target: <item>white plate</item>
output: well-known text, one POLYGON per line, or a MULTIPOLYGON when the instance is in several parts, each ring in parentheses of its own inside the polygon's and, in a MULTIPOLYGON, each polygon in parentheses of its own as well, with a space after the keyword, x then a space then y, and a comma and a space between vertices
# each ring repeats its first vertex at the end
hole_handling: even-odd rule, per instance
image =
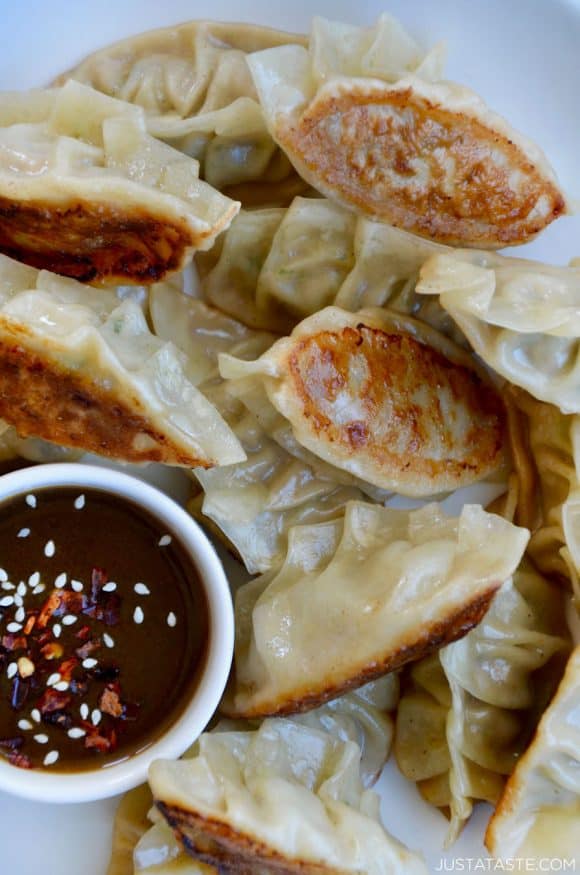
MULTIPOLYGON (((0 0, 2 47, 0 55, 0 89, 40 86, 98 47, 136 32, 194 18, 242 19, 298 31, 307 30, 313 13, 356 23, 370 23, 386 8, 401 19, 424 45, 446 39, 449 51, 448 75, 476 90, 497 110, 544 148, 570 196, 580 199, 578 176, 578 150, 580 146, 580 119, 578 91, 580 80, 580 0, 488 0, 484 4, 465 0, 439 0, 434 4, 416 0, 391 0, 388 6, 371 0, 354 4, 348 0, 294 0, 279 5, 269 0, 250 0, 242 5, 226 0, 213 0, 211 5, 194 0, 105 0, 92 4, 62 0, 29 0, 25 4, 0 0)), ((105 875, 115 801, 75 806, 46 806, 33 804, 0 794, 0 875, 105 875)), ((391 761, 379 785, 386 826, 411 847, 423 850, 434 873, 446 859, 486 857, 481 841, 489 809, 481 805, 453 849, 444 854, 441 850, 446 827, 446 820, 422 801, 414 787, 402 779, 391 761)), ((580 217, 560 219, 525 251, 532 256, 563 264, 580 253, 580 217)), ((183 481, 167 472, 150 471, 150 477, 183 495, 183 481)))

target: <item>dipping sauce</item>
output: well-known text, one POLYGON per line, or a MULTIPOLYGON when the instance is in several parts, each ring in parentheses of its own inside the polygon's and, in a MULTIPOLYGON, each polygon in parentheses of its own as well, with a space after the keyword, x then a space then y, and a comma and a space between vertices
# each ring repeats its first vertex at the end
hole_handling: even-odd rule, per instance
POLYGON ((141 751, 157 740, 184 710, 203 672, 208 644, 208 609, 203 587, 192 560, 178 540, 162 529, 159 521, 129 501, 98 490, 55 487, 16 497, 0 505, 0 753, 16 766, 76 772, 115 763, 141 751))

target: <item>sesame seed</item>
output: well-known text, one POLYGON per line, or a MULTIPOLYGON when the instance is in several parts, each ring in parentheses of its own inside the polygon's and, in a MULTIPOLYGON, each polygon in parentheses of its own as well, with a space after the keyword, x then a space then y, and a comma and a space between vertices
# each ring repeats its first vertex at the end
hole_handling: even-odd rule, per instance
POLYGON ((46 589, 45 584, 39 583, 41 584, 36 585, 32 591, 34 595, 42 593, 45 589, 46 589))
POLYGON ((5 596, 0 599, 0 607, 10 607, 14 602, 14 598, 11 596, 5 596))
POLYGON ((33 736, 35 741, 40 744, 47 744, 49 739, 47 734, 42 733, 40 733, 33 736))
POLYGON ((92 712, 91 717, 91 721, 95 727, 96 726, 101 722, 102 714, 100 710, 95 708, 92 712))
POLYGON ((31 710, 31 716, 34 721, 38 723, 41 719, 41 715, 39 710, 35 708, 31 710))
POLYGON ((18 659, 17 665, 19 674, 23 678, 27 678, 34 674, 35 670, 35 666, 33 662, 27 656, 23 656, 18 659))
POLYGON ((14 617, 15 621, 22 624, 26 616, 26 614, 25 610, 23 606, 19 606, 16 611, 14 617))
POLYGON ((80 707, 80 715, 83 720, 87 720, 87 719, 89 715, 89 708, 87 704, 86 703, 82 703, 80 707))
POLYGON ((0 568, 0 582, 4 582, 8 581, 8 575, 4 568, 0 568))
POLYGON ((167 616, 167 625, 173 628, 174 627, 176 626, 177 620, 176 616, 174 612, 170 612, 167 616))
POLYGON ((23 597, 27 594, 27 589, 26 585, 24 581, 20 581, 17 587, 16 591, 18 596, 23 597))
POLYGON ((25 499, 27 505, 32 508, 36 508, 37 504, 37 500, 35 495, 31 494, 28 494, 25 499))
POLYGON ((111 592, 117 589, 117 583, 110 581, 103 586, 102 589, 103 592, 111 592))
POLYGON ((25 527, 25 528, 20 529, 16 536, 19 538, 25 538, 29 536, 31 531, 30 529, 25 527))
POLYGON ((47 558, 51 558, 55 555, 56 549, 55 544, 53 540, 49 540, 45 545, 44 550, 44 554, 47 558))
POLYGON ((25 719, 22 719, 18 721, 18 728, 24 731, 30 730, 33 728, 33 724, 29 721, 25 719))
POLYGON ((18 632, 22 629, 22 625, 20 623, 16 622, 12 622, 8 624, 6 628, 9 633, 14 633, 18 632))
POLYGON ((81 592, 83 589, 83 584, 81 581, 73 579, 72 581, 71 579, 71 585, 72 589, 76 592, 81 592))
POLYGON ((40 580, 40 574, 37 570, 30 575, 30 576, 28 580, 28 586, 32 588, 36 587, 39 584, 40 580))
POLYGON ((97 664, 97 660, 93 658, 87 658, 82 661, 82 666, 87 669, 89 669, 94 668, 97 664))
POLYGON ((1 589, 5 591, 11 591, 15 589, 16 588, 14 584, 10 582, 3 582, 1 585, 1 589))
POLYGON ((49 766, 57 762, 59 758, 59 753, 55 750, 51 750, 45 757, 43 761, 44 766, 49 766))
POLYGON ((102 637, 102 639, 107 648, 112 648, 116 645, 113 639, 108 633, 104 633, 102 637))
POLYGON ((135 593, 142 595, 149 595, 150 591, 148 587, 143 583, 139 582, 135 584, 134 589, 135 593))
POLYGON ((60 624, 59 623, 55 623, 52 628, 52 631, 55 638, 59 638, 61 634, 62 629, 60 624))
POLYGON ((144 619, 144 613, 141 607, 137 606, 134 611, 133 615, 133 619, 136 624, 141 624, 144 619))
POLYGON ((56 683, 54 685, 54 689, 58 691, 62 692, 66 691, 69 687, 69 682, 64 680, 63 680, 56 683))
POLYGON ((52 673, 48 678, 46 682, 46 686, 53 686, 61 680, 61 676, 57 671, 56 673, 52 673))
POLYGON ((84 737, 86 734, 85 730, 78 727, 74 727, 67 731, 68 736, 72 739, 76 739, 84 737))
POLYGON ((85 504, 85 496, 86 495, 82 494, 75 499, 74 504, 75 509, 80 510, 84 508, 85 504))
POLYGON ((13 596, 14 605, 19 608, 23 606, 23 597, 17 593, 13 596))
POLYGON ((66 614, 62 619, 62 624, 66 626, 68 626, 72 625, 77 622, 78 618, 77 616, 70 614, 66 614))
POLYGON ((17 662, 13 662, 8 665, 7 670, 7 676, 10 680, 11 679, 17 674, 17 662))
POLYGON ((54 585, 57 589, 64 588, 66 584, 67 580, 67 575, 64 571, 55 577, 54 585))
POLYGON ((172 538, 170 535, 166 534, 159 539, 158 546, 167 546, 172 542, 172 538))

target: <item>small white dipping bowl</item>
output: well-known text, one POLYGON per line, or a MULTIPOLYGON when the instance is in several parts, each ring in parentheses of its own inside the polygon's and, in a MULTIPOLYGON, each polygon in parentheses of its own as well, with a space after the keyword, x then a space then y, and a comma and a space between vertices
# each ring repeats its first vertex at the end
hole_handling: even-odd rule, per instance
POLYGON ((196 522, 173 500, 158 490, 138 479, 112 469, 81 464, 61 463, 31 467, 0 476, 0 503, 22 494, 34 493, 42 489, 64 487, 100 490, 138 505, 158 520, 161 529, 171 534, 183 545, 198 573, 206 595, 209 614, 209 641, 204 671, 190 700, 174 723, 145 750, 118 763, 74 773, 56 772, 49 769, 23 769, 12 765, 0 755, 0 789, 33 800, 55 803, 77 803, 97 800, 124 792, 146 781, 148 766, 155 758, 178 758, 195 740, 204 729, 218 705, 227 681, 233 656, 234 628, 233 607, 228 583, 221 563, 211 543, 196 522))

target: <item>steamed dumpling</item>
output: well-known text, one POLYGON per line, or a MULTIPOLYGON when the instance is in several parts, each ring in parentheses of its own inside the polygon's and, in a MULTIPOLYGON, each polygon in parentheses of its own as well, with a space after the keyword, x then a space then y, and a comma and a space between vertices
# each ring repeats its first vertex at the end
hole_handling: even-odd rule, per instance
POLYGON ((525 858, 533 860, 553 858, 580 862, 579 824, 580 820, 580 647, 576 647, 571 657, 555 697, 540 722, 532 743, 519 762, 505 789, 496 812, 489 824, 486 836, 486 845, 493 855, 502 859, 525 858))
POLYGON ((556 405, 565 413, 580 413, 580 367, 578 363, 580 347, 580 267, 555 267, 521 259, 514 259, 496 255, 461 251, 432 257, 422 267, 417 292, 426 295, 438 295, 441 305, 450 315, 468 339, 476 353, 494 370, 510 382, 526 390, 537 399, 556 405))
POLYGON ((415 288, 420 268, 430 256, 452 252, 449 248, 386 225, 358 217, 329 200, 296 197, 288 209, 242 210, 210 251, 196 254, 196 264, 201 277, 201 292, 206 301, 251 327, 287 333, 303 318, 332 303, 352 312, 371 306, 387 307, 414 316, 464 345, 465 339, 436 298, 415 295, 415 288))
POLYGON ((301 322, 289 337, 279 340, 256 362, 240 362, 225 355, 220 358, 221 375, 234 381, 249 377, 263 385, 273 406, 290 422, 296 440, 317 457, 379 488, 411 496, 429 496, 478 481, 502 467, 504 444, 504 413, 500 398, 475 368, 472 358, 442 335, 419 322, 387 310, 370 309, 353 314, 331 306, 301 322))
POLYGON ((60 85, 70 77, 116 98, 144 108, 149 133, 200 161, 200 175, 210 184, 249 205, 283 203, 307 188, 269 134, 246 61, 247 53, 284 44, 304 44, 304 37, 253 25, 200 21, 190 22, 133 36, 95 52, 58 80, 60 85))
POLYGON ((208 467, 242 461, 245 457, 242 447, 213 405, 197 390, 187 377, 187 359, 177 348, 152 334, 140 305, 129 296, 122 300, 113 290, 95 289, 44 271, 38 271, 0 255, 0 417, 23 437, 29 436, 131 462, 156 461, 171 465, 208 467))
POLYGON ((516 571, 513 581, 508 580, 495 595, 488 611, 479 625, 463 638, 411 667, 398 710, 395 751, 398 765, 405 776, 416 783, 423 797, 434 805, 450 812, 448 843, 453 842, 470 816, 475 801, 483 799, 495 805, 501 795, 506 776, 510 774, 528 742, 536 721, 558 682, 563 657, 569 647, 563 595, 526 562, 516 571))
POLYGON ((528 532, 475 506, 466 506, 458 519, 447 518, 435 503, 415 511, 403 511, 352 501, 342 519, 316 525, 296 527, 290 531, 288 554, 282 567, 243 585, 236 593, 235 673, 221 709, 228 715, 248 717, 300 712, 393 670, 466 633, 484 615, 493 594, 517 567, 528 539, 528 532))
POLYGON ((195 250, 209 248, 238 212, 240 206, 198 178, 199 163, 153 138, 146 130, 144 110, 101 94, 72 80, 58 90, 0 93, 0 251, 33 266, 94 283, 151 283, 183 267, 195 250))
POLYGON ((329 734, 288 720, 266 720, 256 732, 212 732, 201 736, 194 757, 177 762, 158 760, 150 766, 149 779, 157 806, 191 855, 214 865, 222 872, 306 872, 366 875, 414 875, 428 871, 421 860, 391 837, 380 824, 377 795, 363 788, 359 776, 360 751, 356 744, 332 738, 329 734))
POLYGON ((524 417, 524 430, 513 439, 511 450, 520 490, 519 516, 532 531, 528 552, 540 571, 557 580, 569 580, 574 568, 580 573, 580 527, 575 523, 578 492, 580 485, 580 417, 576 415, 564 415, 557 407, 536 400, 526 393, 515 389, 510 395, 524 417))
POLYGON ((456 84, 440 81, 438 65, 422 58, 401 27, 386 16, 370 29, 355 28, 315 19, 308 49, 302 46, 282 46, 252 54, 248 60, 270 132, 304 179, 325 195, 358 212, 441 242, 487 249, 526 242, 566 210, 566 203, 554 174, 540 150, 489 109, 477 95, 456 84))

